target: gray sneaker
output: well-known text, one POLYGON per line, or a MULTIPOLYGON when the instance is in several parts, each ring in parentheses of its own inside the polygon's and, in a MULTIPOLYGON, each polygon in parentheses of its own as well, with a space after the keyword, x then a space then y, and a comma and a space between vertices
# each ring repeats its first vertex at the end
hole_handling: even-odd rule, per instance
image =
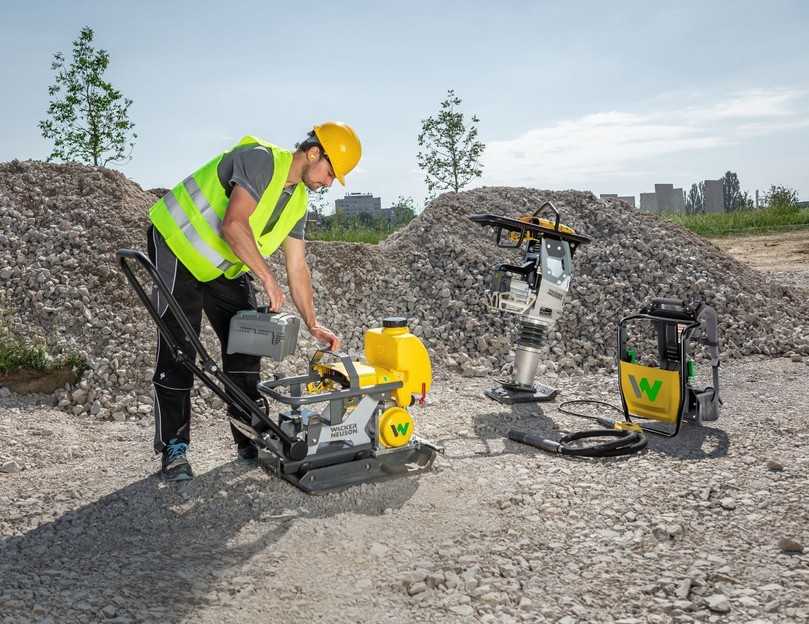
POLYGON ((189 480, 193 478, 193 473, 189 462, 186 457, 186 452, 189 444, 173 438, 164 448, 162 454, 161 478, 166 481, 176 481, 189 480))

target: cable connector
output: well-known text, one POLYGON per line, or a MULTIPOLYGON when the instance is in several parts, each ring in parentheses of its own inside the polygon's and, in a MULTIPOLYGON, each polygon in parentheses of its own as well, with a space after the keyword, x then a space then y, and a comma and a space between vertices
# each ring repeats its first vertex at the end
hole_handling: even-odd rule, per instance
POLYGON ((510 440, 535 447, 553 453, 562 453, 562 446, 559 442, 524 432, 515 430, 510 430, 507 435, 510 440))

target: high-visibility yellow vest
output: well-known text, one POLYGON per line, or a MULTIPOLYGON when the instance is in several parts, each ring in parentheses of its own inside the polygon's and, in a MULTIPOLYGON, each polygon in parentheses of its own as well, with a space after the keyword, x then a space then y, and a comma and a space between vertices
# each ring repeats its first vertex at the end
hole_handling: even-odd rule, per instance
MULTIPOLYGON (((232 280, 250 269, 233 252, 222 236, 221 227, 229 201, 218 175, 218 165, 229 150, 217 156, 177 185, 150 208, 149 218, 176 256, 198 281, 207 282, 224 275, 232 280)), ((293 160, 293 153, 248 134, 233 148, 247 144, 259 144, 272 151, 274 166, 273 175, 248 221, 261 256, 266 258, 275 251, 306 212, 308 203, 308 192, 304 183, 298 183, 275 225, 266 235, 262 233, 277 204, 293 160)))

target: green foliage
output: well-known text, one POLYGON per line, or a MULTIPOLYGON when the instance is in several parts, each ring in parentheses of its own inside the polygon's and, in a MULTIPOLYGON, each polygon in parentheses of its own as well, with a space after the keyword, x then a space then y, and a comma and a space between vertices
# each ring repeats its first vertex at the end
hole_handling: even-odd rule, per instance
POLYGON ((755 207, 754 201, 747 191, 744 191, 737 195, 735 205, 735 210, 753 210, 755 207))
POLYGON ((352 227, 332 226, 334 227, 313 229, 311 232, 307 231, 307 239, 311 240, 330 241, 336 241, 377 244, 386 238, 394 230, 379 230, 360 226, 352 227))
POLYGON ((425 173, 425 180, 429 196, 433 196, 439 192, 446 191, 458 192, 473 179, 482 175, 482 167, 479 160, 485 148, 484 144, 477 140, 478 134, 477 124, 479 120, 477 116, 472 115, 468 129, 462 112, 456 109, 463 102, 452 90, 448 90, 447 98, 441 102, 438 114, 422 120, 422 130, 418 137, 418 145, 423 150, 418 152, 417 159, 419 166, 425 173))
POLYGON ((795 213, 801 211, 797 205, 798 199, 798 194, 797 190, 781 185, 772 185, 764 197, 764 201, 768 209, 781 213, 795 213))
POLYGON ((392 223, 394 227, 397 227, 408 223, 415 218, 416 211, 415 200, 411 197, 399 196, 394 202, 391 207, 393 212, 392 217, 392 223))
POLYGON ((730 213, 708 214, 679 214, 665 215, 668 219, 685 227, 694 232, 703 236, 712 237, 743 233, 753 233, 798 228, 809 227, 809 209, 782 210, 777 207, 770 207, 765 209, 755 210, 738 210, 730 213))
POLYGON ((102 77, 109 64, 109 54, 104 50, 97 50, 92 47, 94 32, 90 27, 83 27, 78 39, 73 42, 73 59, 68 67, 61 51, 55 54, 51 67, 56 73, 55 82, 48 90, 51 100, 47 111, 48 119, 38 122, 44 139, 55 142, 48 160, 76 161, 88 164, 105 166, 110 163, 123 162, 130 158, 137 134, 128 135, 135 125, 128 119, 128 111, 132 101, 126 98, 102 77))
POLYGON ((309 191, 308 196, 308 210, 314 213, 318 216, 318 219, 322 218, 325 214, 328 207, 327 188, 316 191, 309 191))
POLYGON ((413 198, 401 196, 394 201, 390 218, 386 215, 378 216, 367 213, 361 213, 355 216, 348 216, 342 212, 326 216, 320 216, 319 225, 313 227, 307 226, 307 239, 312 240, 377 243, 383 240, 397 229, 410 222, 415 216, 416 207, 413 198))
POLYGON ((29 345, 15 337, 2 325, 0 325, 0 374, 5 374, 21 369, 29 369, 43 372, 62 367, 70 367, 76 370, 79 376, 87 369, 88 365, 85 359, 79 356, 71 355, 58 359, 50 358, 43 345, 29 345))
POLYGON ((0 373, 8 373, 23 368, 29 368, 35 370, 46 370, 48 365, 46 351, 40 347, 29 347, 15 341, 3 341, 0 345, 0 373))
POLYGON ((722 178, 723 192, 724 208, 725 212, 731 212, 740 209, 740 205, 739 198, 741 194, 739 178, 735 172, 727 171, 722 178))
POLYGON ((704 212, 704 182, 700 182, 692 184, 692 185, 687 195, 685 204, 686 214, 696 214, 704 212))

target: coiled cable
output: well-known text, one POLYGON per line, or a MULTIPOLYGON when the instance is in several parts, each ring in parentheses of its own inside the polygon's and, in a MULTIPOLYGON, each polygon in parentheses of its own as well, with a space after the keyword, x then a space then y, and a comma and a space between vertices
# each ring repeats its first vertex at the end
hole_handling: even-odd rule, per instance
POLYGON ((534 434, 511 429, 506 436, 511 440, 550 452, 569 456, 590 457, 611 457, 634 454, 644 449, 648 442, 646 436, 639 426, 623 421, 616 421, 603 417, 592 416, 564 409, 565 406, 576 404, 596 404, 608 407, 623 414, 622 410, 611 404, 593 400, 577 400, 564 402, 558 407, 561 413, 596 421, 605 428, 571 433, 564 435, 557 441, 534 434), (610 441, 584 446, 571 443, 591 438, 614 438, 610 441))

